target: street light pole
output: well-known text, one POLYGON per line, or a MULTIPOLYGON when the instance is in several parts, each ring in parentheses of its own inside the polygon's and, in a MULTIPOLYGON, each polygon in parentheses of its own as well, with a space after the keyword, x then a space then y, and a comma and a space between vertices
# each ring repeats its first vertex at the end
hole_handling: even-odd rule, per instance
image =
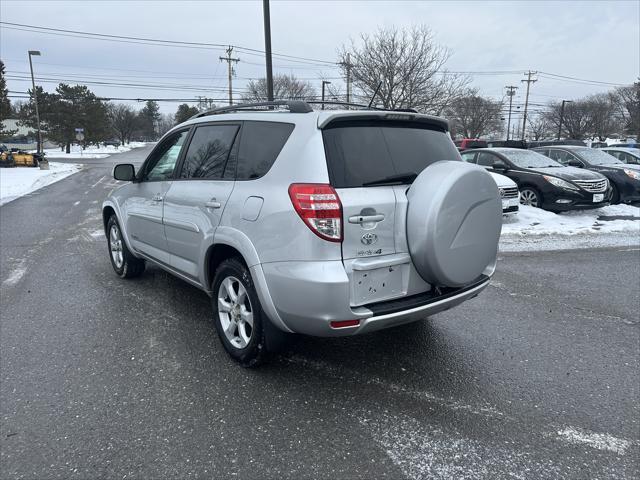
POLYGON ((41 55, 40 51, 30 50, 28 53, 30 68, 32 83, 32 91, 34 102, 36 114, 38 139, 37 148, 37 153, 40 154, 42 149, 42 138, 41 134, 40 121, 35 83, 32 62, 32 56, 39 56, 41 55))
POLYGON ((265 42, 266 72, 267 96, 268 101, 274 101, 273 84, 272 62, 271 41, 270 12, 269 0, 263 0, 263 14, 265 42))
POLYGON ((561 136, 561 132, 563 119, 565 106, 566 103, 572 103, 572 101, 568 100, 562 100, 559 123, 559 127, 557 139, 559 141, 561 136))
POLYGON ((324 110, 325 108, 324 102, 325 100, 325 85, 330 84, 332 82, 323 80, 322 83, 322 105, 321 109, 324 110))

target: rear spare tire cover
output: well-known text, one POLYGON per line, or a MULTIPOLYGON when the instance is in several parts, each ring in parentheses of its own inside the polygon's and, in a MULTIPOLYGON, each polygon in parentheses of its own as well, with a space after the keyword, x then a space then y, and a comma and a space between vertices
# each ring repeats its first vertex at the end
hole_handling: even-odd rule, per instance
POLYGON ((502 207, 497 185, 486 170, 481 167, 458 161, 441 161, 431 165, 421 172, 411 186, 407 194, 408 201, 406 226, 409 250, 415 267, 424 280, 435 285, 457 287, 465 285, 476 279, 484 272, 495 267, 498 243, 502 222, 502 207))

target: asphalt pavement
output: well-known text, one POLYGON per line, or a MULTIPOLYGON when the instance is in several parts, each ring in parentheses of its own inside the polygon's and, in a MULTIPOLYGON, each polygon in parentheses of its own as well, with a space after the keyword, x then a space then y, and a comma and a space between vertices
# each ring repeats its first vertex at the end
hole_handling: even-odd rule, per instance
POLYGON ((204 293, 152 266, 137 280, 121 280, 112 272, 101 222, 100 203, 116 183, 109 175, 114 161, 140 163, 150 148, 145 148, 90 162, 79 173, 0 207, 0 475, 1 479, 174 478, 546 478, 640 478, 640 248, 618 248, 501 254, 492 285, 476 299, 421 322, 358 337, 333 339, 298 338, 284 354, 258 370, 244 370, 227 357, 211 324, 210 300, 204 293))

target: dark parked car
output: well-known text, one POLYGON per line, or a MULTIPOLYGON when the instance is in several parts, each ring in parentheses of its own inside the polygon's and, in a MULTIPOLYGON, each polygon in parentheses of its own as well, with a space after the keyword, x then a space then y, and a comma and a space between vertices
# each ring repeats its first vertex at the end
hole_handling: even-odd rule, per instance
POLYGON ((466 150, 461 155, 465 161, 483 166, 488 169, 506 176, 515 181, 520 190, 520 203, 556 212, 577 209, 597 208, 608 205, 611 194, 608 181, 603 175, 583 169, 564 166, 534 151, 508 148, 466 150))
POLYGON ((612 189, 612 196, 611 203, 628 203, 640 201, 640 165, 628 165, 599 149, 592 149, 587 147, 569 146, 556 146, 552 147, 542 147, 534 150, 564 165, 570 165, 600 173, 609 179, 612 189))
POLYGON ((531 149, 544 146, 558 146, 563 145, 561 146, 569 145, 582 146, 586 146, 585 142, 578 140, 544 140, 540 141, 531 141, 527 143, 527 148, 531 149))
POLYGON ((640 165, 640 148, 618 147, 606 147, 601 150, 613 156, 624 163, 634 165, 640 165))

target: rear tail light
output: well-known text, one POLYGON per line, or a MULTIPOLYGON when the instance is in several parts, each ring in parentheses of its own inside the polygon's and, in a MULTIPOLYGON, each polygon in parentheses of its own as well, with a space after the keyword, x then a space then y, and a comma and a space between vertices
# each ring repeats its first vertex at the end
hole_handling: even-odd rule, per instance
POLYGON ((334 242, 342 242, 342 208, 340 200, 337 193, 332 186, 325 184, 291 184, 288 190, 294 209, 311 230, 322 239, 334 242))

